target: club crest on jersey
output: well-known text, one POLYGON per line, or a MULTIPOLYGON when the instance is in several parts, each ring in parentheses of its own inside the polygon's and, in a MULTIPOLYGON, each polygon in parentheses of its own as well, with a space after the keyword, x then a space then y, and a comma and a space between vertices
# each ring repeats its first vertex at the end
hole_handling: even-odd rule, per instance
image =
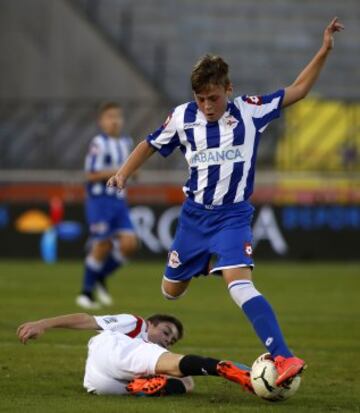
POLYGON ((181 261, 180 261, 178 252, 174 250, 170 252, 169 251, 168 260, 168 266, 175 269, 176 268, 177 268, 181 265, 181 261))
POLYGON ((244 252, 246 255, 250 257, 252 255, 253 251, 251 243, 245 243, 244 246, 244 252))
POLYGON ((259 105, 259 107, 262 103, 262 97, 260 96, 246 96, 246 102, 250 104, 257 105, 259 105))
POLYGON ((238 124, 239 122, 234 116, 230 115, 226 117, 226 122, 225 120, 226 125, 232 128, 235 128, 238 124))

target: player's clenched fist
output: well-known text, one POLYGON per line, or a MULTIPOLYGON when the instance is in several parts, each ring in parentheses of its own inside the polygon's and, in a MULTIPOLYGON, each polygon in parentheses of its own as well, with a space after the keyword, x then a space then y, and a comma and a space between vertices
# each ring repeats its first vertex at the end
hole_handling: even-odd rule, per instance
POLYGON ((17 331, 17 335, 20 341, 24 344, 30 339, 35 339, 37 338, 44 333, 45 329, 42 325, 41 322, 30 322, 23 324, 19 327, 17 331))
POLYGON ((334 46, 334 41, 333 34, 336 32, 342 31, 344 28, 344 24, 340 23, 338 17, 335 17, 326 28, 324 32, 323 44, 323 48, 324 47, 328 50, 332 49, 334 46))
POLYGON ((114 187, 116 187, 121 190, 122 189, 124 189, 126 185, 126 179, 121 175, 116 174, 116 175, 111 176, 107 182, 107 186, 114 187))

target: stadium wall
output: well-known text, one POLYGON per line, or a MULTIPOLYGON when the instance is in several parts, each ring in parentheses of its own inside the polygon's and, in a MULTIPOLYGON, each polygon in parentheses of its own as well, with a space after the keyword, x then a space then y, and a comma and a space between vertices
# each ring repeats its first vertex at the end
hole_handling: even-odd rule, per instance
MULTIPOLYGON (((356 186, 352 187, 338 182, 325 189, 321 183, 316 187, 302 186, 287 181, 276 185, 259 185, 252 199, 256 209, 253 221, 253 245, 256 259, 335 260, 355 260, 359 258, 358 250, 360 227, 360 189, 356 186)), ((83 190, 78 184, 62 186, 44 184, 30 185, 2 184, 0 188, 0 258, 41 258, 51 263, 58 259, 80 259, 85 253, 87 230, 84 217, 83 190)), ((180 188, 174 185, 164 184, 162 185, 137 185, 129 188, 129 198, 132 218, 141 242, 141 248, 135 259, 164 259, 173 239, 183 196, 180 188)))
POLYGON ((0 25, 0 63, 1 67, 0 86, 0 95, 2 99, 95 99, 102 99, 105 95, 108 99, 129 97, 153 101, 162 99, 155 88, 144 79, 134 67, 105 41, 93 28, 86 19, 82 19, 67 2, 54 0, 31 0, 31 2, 1 2, 0 25))

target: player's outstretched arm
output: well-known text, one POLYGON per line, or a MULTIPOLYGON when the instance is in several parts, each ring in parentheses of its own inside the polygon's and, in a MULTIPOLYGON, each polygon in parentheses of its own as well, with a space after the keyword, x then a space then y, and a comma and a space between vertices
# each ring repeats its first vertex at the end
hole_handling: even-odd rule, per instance
POLYGON ((303 70, 293 83, 285 89, 285 93, 282 105, 284 107, 288 106, 302 99, 308 94, 319 75, 322 68, 330 52, 334 46, 334 41, 333 37, 334 33, 343 30, 344 26, 339 21, 337 17, 335 17, 326 28, 324 32, 322 45, 314 57, 310 62, 303 70))
POLYGON ((94 317, 88 314, 84 313, 74 314, 64 315, 52 318, 44 319, 32 322, 25 323, 18 327, 17 331, 17 335, 20 341, 24 344, 30 339, 35 339, 42 335, 45 331, 51 328, 58 328, 81 329, 97 330, 99 327, 94 317))
POLYGON ((121 167, 108 181, 106 185, 116 187, 119 189, 124 189, 126 185, 127 180, 139 169, 148 158, 152 156, 155 151, 155 149, 149 145, 145 140, 140 143, 136 147, 129 156, 125 163, 121 167))

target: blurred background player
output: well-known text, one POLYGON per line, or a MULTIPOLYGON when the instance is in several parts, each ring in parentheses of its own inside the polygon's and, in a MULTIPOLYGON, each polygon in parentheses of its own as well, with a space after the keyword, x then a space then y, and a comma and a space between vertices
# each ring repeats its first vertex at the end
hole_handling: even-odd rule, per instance
POLYGON ((114 102, 106 102, 99 108, 98 117, 98 124, 101 132, 91 140, 85 163, 86 178, 87 182, 86 215, 89 227, 90 237, 90 250, 85 260, 85 266, 81 294, 76 298, 76 302, 81 308, 94 309, 101 305, 111 305, 113 301, 106 284, 107 277, 124 264, 124 260, 137 250, 137 239, 130 219, 128 207, 125 198, 126 194, 106 186, 106 182, 109 178, 126 159, 132 148, 133 142, 131 138, 121 136, 124 122, 123 111, 119 104, 114 102), (95 301, 94 291, 96 294, 97 301, 95 301))
POLYGON ((86 314, 70 314, 52 318, 29 322, 18 327, 17 334, 19 339, 24 345, 30 339, 36 339, 47 330, 51 328, 60 328, 97 330, 100 334, 90 339, 88 346, 88 356, 85 369, 84 386, 89 393, 94 393, 99 395, 110 394, 123 395, 121 394, 162 395, 181 394, 191 391, 194 385, 191 375, 205 375, 221 376, 242 386, 245 391, 253 392, 250 380, 249 367, 227 361, 193 355, 183 355, 172 353, 167 349, 183 337, 183 325, 178 319, 170 315, 156 314, 145 320, 140 317, 129 314, 94 316, 86 314))

